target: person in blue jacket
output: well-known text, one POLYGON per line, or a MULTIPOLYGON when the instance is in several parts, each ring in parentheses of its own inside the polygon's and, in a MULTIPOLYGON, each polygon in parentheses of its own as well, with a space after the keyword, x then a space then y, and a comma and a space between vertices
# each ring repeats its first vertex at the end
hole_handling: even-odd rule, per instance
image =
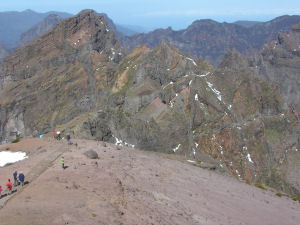
POLYGON ((24 182, 25 178, 24 174, 21 172, 19 174, 19 181, 20 181, 22 186, 24 186, 24 182))
POLYGON ((17 186, 18 184, 18 174, 16 170, 13 174, 14 182, 14 186, 17 186))

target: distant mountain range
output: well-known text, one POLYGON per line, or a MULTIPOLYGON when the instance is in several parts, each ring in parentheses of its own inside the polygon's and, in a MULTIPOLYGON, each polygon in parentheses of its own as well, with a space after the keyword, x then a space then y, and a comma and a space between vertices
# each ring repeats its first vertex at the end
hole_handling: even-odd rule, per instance
POLYGON ((123 46, 129 49, 132 49, 139 45, 145 45, 152 49, 156 47, 162 40, 166 40, 178 49, 195 57, 202 58, 209 61, 215 65, 218 65, 222 60, 225 54, 231 49, 236 49, 244 55, 248 56, 253 54, 261 49, 265 43, 269 42, 276 39, 279 32, 285 32, 289 31, 291 26, 300 22, 300 16, 281 16, 270 21, 258 23, 252 22, 221 23, 211 20, 198 20, 194 22, 186 29, 175 31, 171 28, 163 29, 158 29, 145 34, 137 34, 130 37, 126 36, 121 39, 123 46))
MULTIPOLYGON (((146 29, 139 27, 115 24, 105 13, 100 13, 104 16, 109 28, 112 29, 124 47, 130 50, 140 45, 145 45, 152 49, 156 48, 162 40, 166 40, 180 50, 193 56, 207 60, 216 66, 220 63, 227 52, 232 49, 236 49, 244 55, 249 56, 261 50, 264 44, 276 39, 279 32, 288 32, 292 24, 300 23, 300 16, 282 16, 267 22, 247 21, 239 21, 232 23, 221 23, 211 20, 197 20, 185 29, 177 31, 172 30, 172 28, 163 29, 159 29, 146 33, 146 29)), ((4 12, 0 13, 0 41, 2 41, 2 48, 9 53, 18 47, 28 42, 41 35, 58 23, 62 19, 73 15, 61 12, 55 12, 39 13, 29 10, 21 12, 4 12), (53 17, 47 18, 50 14, 53 17)), ((0 62, 7 53, 2 50, 0 56, 0 62)))
POLYGON ((41 36, 43 34, 47 31, 54 27, 54 26, 58 24, 59 21, 63 19, 61 16, 55 14, 51 14, 48 16, 39 23, 37 24, 27 31, 21 34, 20 40, 18 42, 17 46, 21 46, 31 41, 37 37, 41 36))
POLYGON ((52 14, 55 14, 63 18, 67 18, 73 15, 68 13, 62 12, 56 12, 52 11, 44 13, 39 13, 31 10, 27 10, 25 11, 19 12, 15 11, 7 12, 0 12, 0 40, 5 43, 9 45, 12 45, 16 43, 20 38, 22 33, 32 28, 32 27, 40 22, 48 16, 52 14))

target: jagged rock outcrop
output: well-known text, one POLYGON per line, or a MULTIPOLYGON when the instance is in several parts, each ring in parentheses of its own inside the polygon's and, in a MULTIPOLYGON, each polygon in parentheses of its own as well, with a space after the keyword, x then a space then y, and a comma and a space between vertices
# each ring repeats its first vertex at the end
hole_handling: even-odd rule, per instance
POLYGON ((231 49, 235 48, 244 55, 249 56, 260 50, 264 44, 276 39, 279 32, 285 32, 289 30, 292 25, 300 22, 300 16, 282 16, 270 21, 262 23, 258 23, 250 27, 247 27, 232 23, 221 23, 211 20, 198 20, 192 23, 188 28, 177 31, 172 30, 172 28, 160 29, 144 34, 138 34, 128 37, 124 37, 121 39, 122 45, 129 49, 132 49, 139 45, 145 45, 152 49, 154 49, 162 40, 166 40, 178 49, 195 57, 202 58, 211 62, 212 64, 217 65, 222 61, 225 54, 231 49))
POLYGON ((284 96, 285 100, 289 106, 295 107, 295 113, 296 117, 300 110, 300 24, 296 24, 298 25, 294 25, 289 33, 280 33, 277 40, 270 43, 265 46, 261 53, 255 56, 250 62, 251 67, 257 76, 275 84, 279 86, 282 94, 284 96))
POLYGON ((89 10, 85 10, 74 17, 66 19, 62 21, 50 31, 25 46, 18 49, 13 53, 7 57, 1 66, 0 79, 1 92, 0 99, 0 111, 1 117, 0 128, 1 140, 14 138, 14 133, 9 127, 15 127, 24 136, 47 132, 54 128, 56 124, 64 123, 84 112, 88 111, 96 107, 101 98, 105 98, 105 90, 111 83, 114 73, 114 69, 119 61, 124 57, 125 53, 119 42, 115 37, 113 32, 108 29, 104 17, 96 15, 95 11, 89 10))
POLYGON ((18 42, 18 46, 22 46, 40 36, 52 28, 60 22, 63 18, 55 14, 51 14, 48 16, 43 20, 31 28, 27 31, 21 34, 20 40, 18 42))

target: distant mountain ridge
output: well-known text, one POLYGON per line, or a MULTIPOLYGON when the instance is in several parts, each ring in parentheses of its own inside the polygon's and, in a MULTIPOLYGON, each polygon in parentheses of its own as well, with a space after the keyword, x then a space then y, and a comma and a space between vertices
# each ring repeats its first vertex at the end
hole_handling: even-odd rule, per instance
POLYGON ((31 41, 37 37, 41 36, 43 34, 47 31, 54 27, 59 21, 63 19, 63 18, 58 15, 54 14, 51 14, 48 16, 39 23, 37 24, 27 31, 21 34, 21 37, 19 41, 18 42, 18 46, 21 46, 31 41))
POLYGON ((240 20, 233 23, 247 28, 248 28, 253 26, 259 23, 262 23, 258 21, 250 21, 244 20, 240 20))
POLYGON ((0 40, 6 43, 7 44, 13 44, 17 42, 19 40, 22 33, 25 32, 41 21, 48 16, 52 14, 55 14, 63 18, 67 18, 73 15, 68 13, 62 12, 55 12, 53 11, 44 13, 40 13, 30 10, 24 10, 26 11, 19 12, 15 11, 5 12, 0 12, 0 40))
POLYGON ((225 54, 231 49, 236 49, 244 55, 248 56, 260 50, 265 43, 275 40, 279 32, 287 32, 293 24, 300 23, 300 16, 282 16, 267 22, 258 23, 250 27, 243 26, 232 23, 221 23, 208 19, 195 21, 187 28, 179 31, 175 31, 171 28, 155 30, 146 34, 138 34, 128 37, 124 37, 120 40, 124 46, 129 49, 132 49, 139 45, 145 45, 152 49, 154 48, 164 39, 166 40, 180 50, 189 54, 195 57, 202 58, 209 61, 215 65, 218 65, 222 60, 225 54))

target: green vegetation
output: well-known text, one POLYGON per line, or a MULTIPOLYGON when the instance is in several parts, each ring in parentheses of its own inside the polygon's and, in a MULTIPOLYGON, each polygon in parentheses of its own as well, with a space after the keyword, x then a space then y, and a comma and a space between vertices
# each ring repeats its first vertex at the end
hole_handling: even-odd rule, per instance
POLYGON ((261 184, 255 184, 256 187, 264 190, 267 190, 267 188, 263 186, 265 185, 261 184))
POLYGON ((286 194, 282 193, 278 193, 280 192, 276 193, 276 196, 280 197, 285 196, 283 197, 287 197, 293 200, 294 201, 298 201, 300 204, 300 197, 298 196, 290 196, 286 194))
POLYGON ((294 196, 290 198, 292 198, 292 200, 297 201, 300 203, 300 197, 298 196, 294 196))
POLYGON ((23 138, 21 137, 17 137, 16 139, 11 142, 13 143, 17 143, 23 138))
POLYGON ((93 216, 91 217, 96 217, 96 214, 94 213, 90 214, 93 216))

